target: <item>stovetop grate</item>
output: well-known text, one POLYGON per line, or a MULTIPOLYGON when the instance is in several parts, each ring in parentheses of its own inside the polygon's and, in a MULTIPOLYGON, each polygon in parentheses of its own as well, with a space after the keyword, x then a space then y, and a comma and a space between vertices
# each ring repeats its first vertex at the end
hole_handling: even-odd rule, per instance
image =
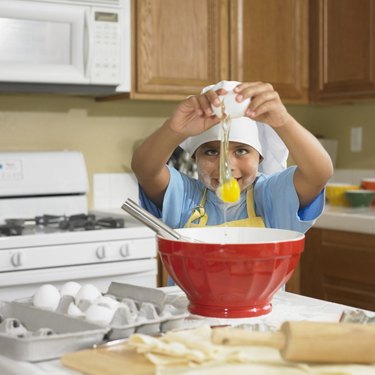
POLYGON ((77 214, 72 216, 60 215, 47 215, 37 216, 33 218, 16 218, 6 219, 4 224, 0 226, 0 236, 18 236, 26 234, 41 233, 45 233, 73 231, 81 231, 107 229, 122 228, 126 226, 123 218, 103 217, 98 218, 92 214, 77 214))

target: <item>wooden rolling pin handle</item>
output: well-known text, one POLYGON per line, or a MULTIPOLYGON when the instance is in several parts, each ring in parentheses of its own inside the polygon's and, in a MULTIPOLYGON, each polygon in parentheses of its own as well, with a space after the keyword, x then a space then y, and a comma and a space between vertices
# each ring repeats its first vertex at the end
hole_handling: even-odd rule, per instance
POLYGON ((282 324, 281 329, 285 337, 285 345, 280 352, 283 358, 290 361, 305 362, 340 363, 375 363, 375 325, 366 324, 344 323, 314 322, 301 321, 299 322, 286 322, 282 324))
POLYGON ((270 346, 279 349, 282 356, 285 360, 300 362, 343 363, 375 363, 375 325, 365 325, 349 323, 340 323, 312 322, 303 321, 299 322, 286 322, 282 324, 280 331, 275 333, 247 331, 243 329, 227 328, 218 328, 212 331, 212 341, 217 344, 236 345, 253 345, 270 346))
POLYGON ((282 349, 285 345, 285 337, 283 332, 266 332, 248 331, 244 329, 236 328, 229 328, 217 328, 212 331, 212 342, 216 344, 229 345, 248 345, 269 346, 273 347, 277 349, 282 349))

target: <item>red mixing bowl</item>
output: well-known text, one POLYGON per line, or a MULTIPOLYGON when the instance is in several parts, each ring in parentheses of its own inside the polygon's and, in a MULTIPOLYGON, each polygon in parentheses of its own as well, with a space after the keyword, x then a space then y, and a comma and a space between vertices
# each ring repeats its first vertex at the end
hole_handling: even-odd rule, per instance
POLYGON ((296 267, 304 247, 304 234, 294 231, 266 228, 212 227, 205 228, 177 229, 184 236, 204 242, 193 242, 173 240, 157 237, 158 249, 164 266, 177 285, 184 290, 189 300, 189 311, 194 314, 213 317, 234 318, 254 317, 268 313, 272 310, 271 300, 276 291, 288 281, 296 267))

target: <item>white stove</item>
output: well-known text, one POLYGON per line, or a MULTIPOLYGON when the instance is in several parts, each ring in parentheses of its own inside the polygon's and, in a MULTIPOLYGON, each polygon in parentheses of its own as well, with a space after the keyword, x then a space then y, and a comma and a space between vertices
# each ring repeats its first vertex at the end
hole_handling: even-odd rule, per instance
POLYGON ((80 152, 57 151, 55 152, 19 152, 0 153, 0 300, 11 300, 32 295, 38 286, 45 283, 52 283, 57 286, 71 280, 83 283, 92 283, 105 292, 111 281, 124 282, 153 287, 157 284, 157 266, 155 233, 128 216, 118 217, 110 217, 89 212, 87 201, 88 184, 87 173, 83 156, 80 152))

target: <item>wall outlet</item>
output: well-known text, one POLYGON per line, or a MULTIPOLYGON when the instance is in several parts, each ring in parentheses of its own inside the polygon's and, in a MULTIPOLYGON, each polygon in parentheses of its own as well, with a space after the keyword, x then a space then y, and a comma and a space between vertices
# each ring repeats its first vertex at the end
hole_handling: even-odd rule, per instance
POLYGON ((350 137, 351 145, 351 152, 361 152, 362 150, 362 127, 354 127, 352 128, 351 129, 351 139, 350 137))

